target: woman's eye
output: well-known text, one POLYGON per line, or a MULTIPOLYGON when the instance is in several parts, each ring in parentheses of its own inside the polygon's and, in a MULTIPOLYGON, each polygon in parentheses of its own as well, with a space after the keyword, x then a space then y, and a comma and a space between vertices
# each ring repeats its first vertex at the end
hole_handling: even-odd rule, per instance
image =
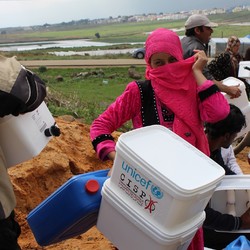
POLYGON ((170 57, 169 59, 169 63, 172 63, 177 62, 177 59, 173 57, 170 57))
POLYGON ((158 60, 154 62, 154 65, 158 67, 163 65, 164 63, 160 60, 158 60))
POLYGON ((159 61, 157 62, 156 63, 157 66, 162 66, 163 64, 163 62, 159 61))

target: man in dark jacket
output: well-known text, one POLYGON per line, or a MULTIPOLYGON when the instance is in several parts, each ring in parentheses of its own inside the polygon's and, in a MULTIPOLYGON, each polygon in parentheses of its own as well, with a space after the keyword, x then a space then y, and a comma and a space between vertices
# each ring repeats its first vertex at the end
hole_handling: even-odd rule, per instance
MULTIPOLYGON (((213 28, 217 27, 219 25, 210 21, 205 15, 199 14, 194 14, 189 17, 185 23, 185 37, 183 37, 181 41, 182 45, 184 60, 194 55, 196 50, 203 50, 207 55, 208 49, 208 44, 211 38, 213 32, 213 28)), ((216 81, 212 75, 209 71, 207 67, 204 67, 203 73, 207 79, 211 80, 218 86, 220 90, 228 94, 233 98, 238 98, 241 94, 241 90, 236 86, 227 86, 222 83, 222 81, 216 81)))

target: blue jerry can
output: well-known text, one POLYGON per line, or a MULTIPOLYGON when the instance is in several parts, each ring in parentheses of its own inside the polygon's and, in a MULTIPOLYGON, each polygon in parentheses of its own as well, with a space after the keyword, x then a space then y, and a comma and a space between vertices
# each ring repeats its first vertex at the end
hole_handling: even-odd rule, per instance
POLYGON ((107 176, 109 169, 101 170, 78 175, 72 177, 47 198, 28 214, 27 219, 29 225, 39 245, 44 246, 56 243, 61 241, 84 233, 96 224, 100 206, 101 198, 101 191, 103 184, 109 177, 107 176))
POLYGON ((250 250, 250 241, 244 236, 242 235, 240 236, 228 245, 225 249, 226 250, 250 250))

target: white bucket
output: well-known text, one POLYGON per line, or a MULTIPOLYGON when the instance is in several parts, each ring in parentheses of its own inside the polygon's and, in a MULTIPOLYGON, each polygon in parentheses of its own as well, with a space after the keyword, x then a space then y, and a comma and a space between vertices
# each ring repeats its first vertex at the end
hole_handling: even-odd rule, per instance
POLYGON ((239 68, 238 77, 246 79, 250 79, 250 61, 241 61, 239 64, 239 68))
POLYGON ((148 222, 140 212, 133 209, 132 206, 116 195, 110 188, 110 179, 104 183, 102 190, 102 199, 97 222, 97 228, 120 250, 134 249, 139 250, 151 249, 156 250, 186 250, 190 244, 197 230, 201 227, 203 222, 205 219, 205 212, 201 213, 200 216, 192 220, 185 224, 180 228, 176 229, 169 229, 161 230, 153 223, 148 222))
MULTIPOLYGON (((210 205, 211 208, 224 214, 232 214, 236 216, 241 216, 250 206, 250 175, 231 175, 229 176, 225 176, 218 187, 216 189, 214 193, 211 198, 210 205)), ((250 230, 239 230, 235 231, 227 231, 233 233, 250 233, 250 230)))
POLYGON ((227 85, 228 86, 234 86, 239 84, 240 85, 239 87, 241 91, 241 96, 237 98, 233 98, 231 99, 229 95, 225 93, 224 94, 224 95, 227 99, 229 103, 233 104, 239 108, 245 116, 246 120, 246 124, 247 126, 240 131, 237 135, 237 139, 239 138, 249 131, 250 131, 250 103, 248 100, 248 99, 245 88, 245 83, 240 80, 236 78, 232 77, 229 77, 223 80, 223 84, 227 85))
POLYGON ((54 125, 55 121, 47 107, 43 101, 40 106, 35 110, 31 112, 26 113, 22 115, 14 116, 10 115, 0 118, 0 146, 3 152, 5 159, 7 167, 10 167, 30 159, 39 154, 49 141, 52 138, 45 136, 44 131, 54 125))
POLYGON ((233 104, 241 109, 246 107, 250 104, 249 103, 246 92, 245 87, 245 83, 240 80, 234 77, 229 77, 223 80, 223 84, 227 85, 228 86, 234 86, 239 84, 239 87, 241 91, 242 92, 240 97, 236 98, 230 98, 230 96, 228 94, 224 93, 224 94, 227 99, 229 103, 233 104))
POLYGON ((114 193, 142 215, 144 219, 155 225, 161 230, 178 228, 194 218, 200 217, 216 187, 224 175, 224 169, 200 151, 168 129, 159 125, 154 125, 135 130, 125 133, 120 136, 116 145, 116 155, 110 180, 110 187, 114 193))

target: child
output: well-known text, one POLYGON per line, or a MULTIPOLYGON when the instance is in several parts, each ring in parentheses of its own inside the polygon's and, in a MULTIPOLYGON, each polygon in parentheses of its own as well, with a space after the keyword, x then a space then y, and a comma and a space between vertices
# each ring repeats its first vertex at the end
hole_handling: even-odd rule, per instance
MULTIPOLYGON (((132 119, 134 129, 154 124, 160 124, 168 128, 209 156, 209 148, 203 125, 204 121, 215 122, 225 118, 229 112, 229 106, 227 101, 212 81, 207 80, 203 74, 202 71, 207 62, 207 57, 203 51, 197 51, 195 55, 187 60, 183 60, 181 43, 177 34, 170 30, 163 28, 159 28, 152 32, 147 39, 145 44, 146 52, 145 59, 147 64, 146 69, 146 81, 142 82, 132 82, 128 84, 126 89, 93 123, 90 130, 90 134, 93 146, 101 160, 115 159, 115 143, 111 133, 127 121, 132 119)), ((204 248, 202 230, 200 228, 197 232, 188 249, 203 250, 204 248)))

